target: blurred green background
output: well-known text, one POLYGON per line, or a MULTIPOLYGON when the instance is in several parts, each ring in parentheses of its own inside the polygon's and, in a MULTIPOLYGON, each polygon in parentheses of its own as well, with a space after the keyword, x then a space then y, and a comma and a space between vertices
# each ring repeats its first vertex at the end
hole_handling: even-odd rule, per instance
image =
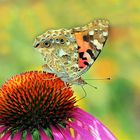
MULTIPOLYGON (((86 78, 100 78, 111 77, 111 81, 101 80, 88 81, 90 85, 98 86, 97 90, 87 85, 84 87, 87 94, 86 98, 78 102, 79 106, 89 112, 103 122, 116 136, 119 140, 138 140, 140 136, 139 131, 140 133, 140 36, 140 2, 137 0, 105 0, 107 1, 99 0, 48 0, 44 1, 38 0, 26 0, 22 1, 16 0, 0 0, 0 11, 1 15, 0 30, 0 86, 8 79, 12 76, 19 73, 31 70, 36 70, 40 69, 43 62, 42 56, 32 47, 33 42, 35 37, 48 29, 69 28, 86 24, 97 18, 106 18, 110 21, 111 27, 109 38, 101 54, 92 67, 83 77, 86 78)), ((79 98, 85 95, 80 86, 74 86, 75 92, 79 98)))

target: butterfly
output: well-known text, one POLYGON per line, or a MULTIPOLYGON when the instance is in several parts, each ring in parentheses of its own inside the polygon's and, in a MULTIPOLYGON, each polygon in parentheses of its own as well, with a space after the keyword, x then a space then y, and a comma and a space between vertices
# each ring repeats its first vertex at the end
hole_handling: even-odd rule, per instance
POLYGON ((95 61, 103 48, 108 36, 109 27, 109 23, 108 20, 102 19, 98 19, 84 26, 80 27, 76 27, 69 29, 65 29, 49 30, 42 34, 36 38, 33 46, 43 55, 45 63, 43 66, 43 68, 46 72, 55 74, 58 77, 62 79, 65 83, 83 85, 87 83, 80 77, 85 73, 86 73, 95 61))

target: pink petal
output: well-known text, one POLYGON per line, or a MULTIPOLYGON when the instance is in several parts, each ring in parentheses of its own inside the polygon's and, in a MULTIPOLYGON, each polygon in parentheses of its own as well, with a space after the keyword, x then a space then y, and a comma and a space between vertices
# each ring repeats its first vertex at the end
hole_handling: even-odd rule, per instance
POLYGON ((58 130, 58 128, 51 126, 51 128, 54 140, 64 140, 65 139, 61 132, 58 130))
POLYGON ((39 131, 41 138, 41 140, 49 140, 49 138, 44 131, 45 130, 40 129, 39 131))
POLYGON ((99 133, 100 131, 100 136, 102 139, 105 138, 108 140, 116 140, 116 138, 110 133, 112 132, 108 132, 110 131, 103 125, 98 121, 96 122, 97 124, 97 128, 99 133))
POLYGON ((85 116, 83 116, 86 120, 87 118, 91 120, 95 119, 97 119, 88 113, 79 108, 76 108, 75 112, 81 114, 85 116))
POLYGON ((12 140, 10 136, 7 140, 12 140))
POLYGON ((89 140, 97 140, 95 139, 94 138, 89 131, 88 131, 82 127, 77 125, 75 122, 71 122, 70 121, 69 126, 73 128, 75 132, 76 131, 79 135, 80 134, 82 138, 89 140))
POLYGON ((80 134, 75 131, 74 132, 74 136, 76 140, 81 140, 82 138, 80 134))
POLYGON ((75 112, 73 113, 75 117, 73 117, 77 120, 78 120, 83 123, 83 124, 88 126, 89 128, 90 131, 91 129, 91 133, 97 137, 95 138, 100 140, 101 139, 113 140, 117 140, 117 137, 116 139, 114 135, 113 137, 113 135, 103 124, 94 117, 86 112, 78 108, 77 108, 75 112))
MULTIPOLYGON (((97 129, 96 129, 95 125, 96 126, 96 120, 95 119, 94 120, 93 119, 91 120, 87 118, 85 119, 85 117, 84 116, 81 116, 81 114, 78 113, 75 113, 75 117, 74 118, 75 118, 75 120, 80 121, 85 127, 88 127, 86 129, 90 130, 91 129, 92 131, 94 131, 95 134, 96 136, 98 133, 97 129)), ((83 114, 82 115, 83 115, 83 114)))
POLYGON ((20 140, 21 138, 22 132, 20 131, 18 132, 17 132, 14 136, 12 140, 20 140))
POLYGON ((29 131, 28 133, 27 131, 26 140, 32 140, 32 136, 29 131))
POLYGON ((64 128, 59 128, 59 129, 65 138, 67 140, 75 140, 77 139, 73 138, 70 132, 70 128, 68 127, 64 128))
POLYGON ((11 132, 9 131, 0 139, 3 140, 8 140, 11 134, 11 132))
POLYGON ((0 126, 0 133, 1 133, 7 128, 5 126, 0 126))

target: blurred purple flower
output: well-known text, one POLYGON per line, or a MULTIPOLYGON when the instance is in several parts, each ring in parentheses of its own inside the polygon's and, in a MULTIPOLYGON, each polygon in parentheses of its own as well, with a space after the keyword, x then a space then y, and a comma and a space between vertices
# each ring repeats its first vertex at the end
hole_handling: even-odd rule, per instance
POLYGON ((16 75, 5 83, 0 90, 0 140, 23 140, 21 139, 30 140, 90 140, 117 140, 113 135, 102 123, 92 116, 74 105, 76 101, 72 91, 70 87, 66 88, 64 82, 57 78, 53 81, 53 74, 48 74, 43 72, 39 72, 33 71, 35 72, 27 72, 20 75, 16 75), (44 80, 49 79, 51 80, 44 80))

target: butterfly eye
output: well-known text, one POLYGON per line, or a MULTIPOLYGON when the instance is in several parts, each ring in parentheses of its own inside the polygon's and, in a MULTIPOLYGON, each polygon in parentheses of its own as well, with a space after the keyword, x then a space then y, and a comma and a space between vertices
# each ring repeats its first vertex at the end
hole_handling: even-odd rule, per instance
POLYGON ((45 41, 44 44, 47 49, 50 45, 50 42, 49 41, 45 41))

